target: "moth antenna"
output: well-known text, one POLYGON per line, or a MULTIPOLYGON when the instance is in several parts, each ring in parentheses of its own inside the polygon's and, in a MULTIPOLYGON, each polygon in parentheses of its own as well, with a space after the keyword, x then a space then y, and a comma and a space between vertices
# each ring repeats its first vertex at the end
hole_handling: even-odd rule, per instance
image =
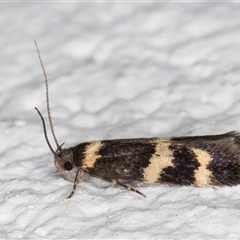
MULTIPOLYGON (((57 147, 57 150, 61 150, 61 147, 58 142, 54 132, 54 129, 51 116, 49 100, 48 83, 47 75, 44 67, 40 53, 40 51, 37 44, 36 40, 34 41, 36 49, 41 66, 44 76, 45 81, 46 93, 46 100, 48 116, 50 126, 52 134, 53 137, 57 147)), ((39 110, 35 108, 40 116, 42 120, 44 131, 45 138, 51 151, 55 153, 52 148, 49 142, 47 137, 46 130, 45 122, 39 110)))
POLYGON ((46 128, 46 125, 43 117, 41 113, 38 108, 35 107, 35 108, 39 115, 41 119, 43 127, 45 139, 49 147, 49 148, 54 155, 56 154, 53 149, 48 139, 46 128))

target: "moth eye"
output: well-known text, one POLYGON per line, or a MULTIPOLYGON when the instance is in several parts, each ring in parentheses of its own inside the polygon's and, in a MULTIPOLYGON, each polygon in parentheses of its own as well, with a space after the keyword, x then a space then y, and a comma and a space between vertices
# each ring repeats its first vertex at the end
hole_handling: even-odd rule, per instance
POLYGON ((65 170, 70 171, 71 171, 73 167, 71 162, 67 161, 68 162, 65 162, 63 167, 64 167, 65 170))

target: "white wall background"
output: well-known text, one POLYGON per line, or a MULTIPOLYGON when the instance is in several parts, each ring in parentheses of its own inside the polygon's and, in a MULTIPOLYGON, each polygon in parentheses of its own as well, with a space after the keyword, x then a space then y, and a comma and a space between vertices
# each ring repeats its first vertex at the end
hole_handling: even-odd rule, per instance
POLYGON ((117 186, 113 188, 107 183, 90 177, 80 184, 74 197, 68 203, 61 200, 71 192, 72 183, 56 171, 53 162, 53 157, 44 140, 41 122, 34 109, 36 105, 46 117, 44 81, 33 41, 37 40, 49 78, 52 113, 56 134, 60 142, 66 142, 65 146, 69 147, 83 141, 116 138, 216 134, 240 128, 240 3, 235 3, 79 3, 0 3, 0 130, 0 237, 9 239, 18 238, 52 239, 67 238, 173 238, 177 239, 192 238, 239 238, 240 209, 240 187, 206 188, 182 187, 170 187, 158 185, 146 185, 138 188, 147 195, 146 200, 117 186))

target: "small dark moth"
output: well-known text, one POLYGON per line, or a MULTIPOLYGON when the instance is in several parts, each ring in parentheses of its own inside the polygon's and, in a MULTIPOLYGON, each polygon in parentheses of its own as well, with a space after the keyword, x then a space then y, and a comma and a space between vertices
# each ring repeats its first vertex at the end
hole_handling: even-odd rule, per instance
POLYGON ((35 42, 36 48, 45 79, 47 112, 51 130, 57 149, 54 151, 48 139, 45 122, 43 116, 37 108, 36 109, 41 119, 45 138, 49 148, 54 156, 54 163, 58 171, 65 172, 76 170, 76 174, 73 188, 67 199, 70 199, 74 195, 77 185, 81 179, 81 173, 85 173, 91 176, 99 178, 109 182, 114 185, 117 184, 127 189, 137 193, 145 197, 143 193, 131 187, 124 184, 124 181, 133 181, 147 183, 156 183, 184 185, 201 186, 216 186, 227 185, 232 186, 240 183, 240 134, 234 131, 218 135, 194 136, 188 137, 152 138, 120 139, 84 142, 69 148, 62 148, 63 144, 59 144, 55 135, 50 110, 47 77, 36 41, 35 42))

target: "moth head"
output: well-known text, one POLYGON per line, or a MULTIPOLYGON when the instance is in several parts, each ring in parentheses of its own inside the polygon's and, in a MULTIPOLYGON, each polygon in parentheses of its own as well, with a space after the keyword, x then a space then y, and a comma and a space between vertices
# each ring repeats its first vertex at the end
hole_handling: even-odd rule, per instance
POLYGON ((67 172, 72 170, 73 168, 73 154, 71 149, 61 149, 60 147, 59 151, 58 149, 54 155, 54 163, 58 171, 63 172, 63 171, 67 172))

